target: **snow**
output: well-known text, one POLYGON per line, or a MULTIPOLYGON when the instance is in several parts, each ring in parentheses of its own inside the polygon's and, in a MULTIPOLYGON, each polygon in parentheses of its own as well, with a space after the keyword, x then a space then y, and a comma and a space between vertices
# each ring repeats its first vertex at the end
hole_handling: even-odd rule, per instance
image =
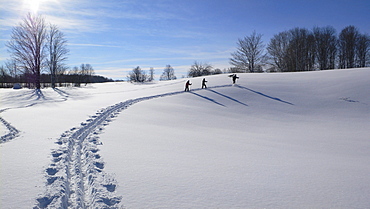
POLYGON ((8 139, 0 144, 1 186, 0 208, 57 207, 170 208, 370 208, 370 176, 370 143, 369 139, 370 109, 369 84, 370 68, 295 73, 240 74, 236 85, 231 85, 231 80, 226 74, 206 77, 208 89, 200 89, 202 78, 192 78, 192 92, 182 92, 187 79, 146 84, 114 83, 88 85, 78 88, 43 89, 39 91, 24 89, 0 89, 1 136, 8 135, 8 139))

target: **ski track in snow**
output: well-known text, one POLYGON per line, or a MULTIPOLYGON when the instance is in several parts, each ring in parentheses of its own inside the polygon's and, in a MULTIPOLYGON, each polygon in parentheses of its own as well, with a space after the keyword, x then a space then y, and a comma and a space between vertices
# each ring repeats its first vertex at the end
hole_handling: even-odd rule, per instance
MULTIPOLYGON (((118 185, 113 175, 104 172, 105 163, 100 155, 98 146, 102 144, 99 139, 99 135, 105 127, 122 111, 134 104, 142 101, 185 93, 184 90, 150 96, 127 100, 97 111, 97 113, 81 124, 81 126, 72 128, 61 135, 56 142, 60 148, 51 151, 52 158, 52 162, 45 170, 46 185, 45 186, 45 192, 37 197, 34 209, 47 208, 125 208, 121 201, 122 197, 117 195, 115 191, 118 185)), ((0 120, 9 131, 9 133, 1 137, 1 143, 11 140, 19 135, 19 131, 2 118, 0 116, 0 120)), ((249 106, 230 97, 212 90, 218 88, 232 87, 234 85, 223 85, 207 88, 211 91, 245 106, 249 106)), ((202 88, 191 89, 190 93, 195 94, 215 103, 216 102, 207 97, 194 93, 194 91, 198 91, 202 88)), ((25 108, 23 106, 15 108, 25 108)), ((345 98, 344 101, 350 101, 345 98)), ((25 107, 37 104, 33 104, 25 107)), ((7 110, 5 109, 0 112, 7 110)))
POLYGON ((3 143, 7 142, 13 139, 19 135, 19 130, 18 130, 5 120, 1 117, 0 116, 0 120, 3 124, 8 130, 9 133, 6 134, 0 137, 0 144, 3 143))
MULTIPOLYGON (((184 90, 167 93, 127 100, 100 110, 86 121, 81 123, 81 126, 72 128, 64 133, 56 141, 60 148, 51 151, 52 158, 52 162, 45 170, 46 185, 45 192, 36 199, 36 203, 33 209, 46 208, 123 208, 121 201, 122 197, 116 195, 117 183, 113 176, 104 172, 104 168, 105 164, 99 153, 98 146, 102 144, 99 140, 99 135, 106 125, 107 125, 123 110, 136 103, 147 100, 184 93, 184 90)), ((19 135, 19 131, 0 116, 0 120, 4 125, 8 129, 9 133, 1 137, 0 143, 10 141, 19 135)), ((10 109, 30 107, 39 103, 34 101, 34 103, 6 109, 0 110, 2 112, 10 109)), ((45 100, 45 96, 40 92, 36 92, 37 100, 45 100)), ((209 89, 229 87, 233 85, 224 85, 211 87, 209 89)), ((195 88, 190 91, 190 93, 201 90, 201 88, 195 88)), ((62 101, 68 100, 64 97, 62 101)), ((67 97, 64 94, 60 96, 67 97)), ((51 101, 54 102, 62 102, 60 101, 51 101)))
MULTIPOLYGON (((115 191, 117 183, 113 176, 104 172, 104 163, 99 153, 98 147, 101 143, 98 136, 104 128, 107 125, 123 110, 136 103, 147 100, 184 93, 183 91, 168 93, 128 100, 100 110, 93 116, 85 122, 81 123, 81 127, 73 128, 63 133, 56 143, 60 145, 58 149, 52 151, 52 163, 45 169, 46 185, 46 192, 36 199, 36 205, 33 209, 44 208, 123 208, 121 201, 122 197, 116 195, 115 191)), ((193 89, 194 92, 201 89, 193 89)), ((222 88, 227 86, 218 86, 222 88)))

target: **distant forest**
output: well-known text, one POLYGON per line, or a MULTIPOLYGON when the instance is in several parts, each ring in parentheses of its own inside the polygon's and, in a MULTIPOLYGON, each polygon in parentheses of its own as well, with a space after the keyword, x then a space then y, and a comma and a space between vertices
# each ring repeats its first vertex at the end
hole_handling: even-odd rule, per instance
POLYGON ((311 30, 297 27, 290 30, 281 32, 273 36, 267 46, 262 41, 262 34, 258 34, 254 32, 250 35, 238 40, 237 45, 237 50, 231 54, 230 64, 237 70, 244 72, 262 72, 261 66, 268 64, 272 66, 271 71, 284 72, 309 71, 316 70, 338 69, 353 68, 358 68, 370 66, 370 35, 361 33, 355 26, 346 26, 338 35, 335 29, 330 26, 325 27, 315 27, 311 30))
MULTIPOLYGON (((332 26, 320 27, 315 27, 311 30, 297 27, 277 34, 272 37, 267 45, 262 42, 262 35, 254 31, 251 35, 238 39, 236 51, 232 53, 229 60, 230 68, 221 70, 212 66, 212 64, 195 61, 188 71, 188 77, 193 77, 204 76, 223 73, 249 73, 272 72, 292 72, 322 70, 334 69, 361 68, 370 66, 370 36, 360 32, 358 28, 350 25, 341 30, 339 34, 332 26)), ((149 80, 146 72, 137 67, 130 72, 127 79, 132 82, 145 82, 149 80)), ((164 70, 160 80, 171 80, 176 79, 173 68, 168 65, 164 70)))
MULTIPOLYGON (((238 39, 236 51, 232 53, 229 62, 232 67, 223 70, 223 72, 234 73, 282 72, 292 72, 336 69, 370 67, 370 36, 361 32, 354 26, 350 25, 341 30, 339 34, 332 26, 320 27, 315 27, 311 30, 297 27, 277 34, 272 37, 267 45, 263 43, 262 38, 263 34, 259 34, 254 31, 251 35, 238 39)), ((195 62, 188 72, 188 77, 195 77, 221 73, 219 69, 213 69, 211 64, 195 62)))
MULTIPOLYGON (((89 83, 94 83, 113 82, 113 80, 99 75, 92 75, 70 74, 63 74, 58 76, 57 80, 54 87, 62 87, 71 86, 78 87, 82 85, 85 85, 89 83)), ((31 88, 35 88, 35 86, 31 75, 22 74, 21 76, 13 77, 3 73, 1 73, 0 78, 0 88, 13 88, 14 83, 19 83, 23 87, 31 88)), ((40 78, 41 84, 41 88, 51 87, 51 74, 41 74, 40 78)))
MULTIPOLYGON (((81 64, 80 68, 76 66, 69 71, 61 71, 53 76, 49 73, 40 75, 40 84, 42 88, 47 87, 54 87, 71 86, 78 87, 83 84, 94 83, 111 82, 114 80, 98 75, 94 75, 94 70, 90 64, 81 64), (52 83, 52 78, 54 80, 52 83)), ((14 70, 7 71, 12 73, 7 73, 4 67, 0 67, 0 88, 12 88, 14 83, 18 83, 23 87, 36 88, 35 83, 35 75, 31 73, 27 73, 22 72, 20 73, 16 72, 17 68, 15 63, 11 63, 12 65, 7 69, 12 69, 14 70)))

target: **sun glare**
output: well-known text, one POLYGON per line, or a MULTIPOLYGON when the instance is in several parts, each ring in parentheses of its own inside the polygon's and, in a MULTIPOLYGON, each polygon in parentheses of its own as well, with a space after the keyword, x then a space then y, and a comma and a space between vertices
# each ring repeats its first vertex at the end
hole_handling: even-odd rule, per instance
POLYGON ((31 12, 36 13, 39 11, 40 3, 43 0, 25 0, 25 3, 31 12))
POLYGON ((55 6, 55 3, 59 5, 59 0, 23 0, 23 9, 29 11, 33 13, 37 13, 47 11, 48 6, 50 8, 51 5, 55 6))

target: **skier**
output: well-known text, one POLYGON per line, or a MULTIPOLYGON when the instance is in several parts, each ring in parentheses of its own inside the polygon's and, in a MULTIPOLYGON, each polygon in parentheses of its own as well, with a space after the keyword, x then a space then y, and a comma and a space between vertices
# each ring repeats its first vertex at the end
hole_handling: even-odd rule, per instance
POLYGON ((209 82, 205 80, 207 79, 203 78, 202 83, 202 89, 205 88, 207 88, 206 83, 207 82, 209 82))
POLYGON ((232 77, 233 83, 234 85, 236 81, 236 79, 238 79, 240 78, 236 76, 238 75, 234 74, 230 77, 232 77))
POLYGON ((185 92, 188 91, 189 91, 189 85, 193 85, 190 83, 190 80, 188 80, 185 85, 185 92))

